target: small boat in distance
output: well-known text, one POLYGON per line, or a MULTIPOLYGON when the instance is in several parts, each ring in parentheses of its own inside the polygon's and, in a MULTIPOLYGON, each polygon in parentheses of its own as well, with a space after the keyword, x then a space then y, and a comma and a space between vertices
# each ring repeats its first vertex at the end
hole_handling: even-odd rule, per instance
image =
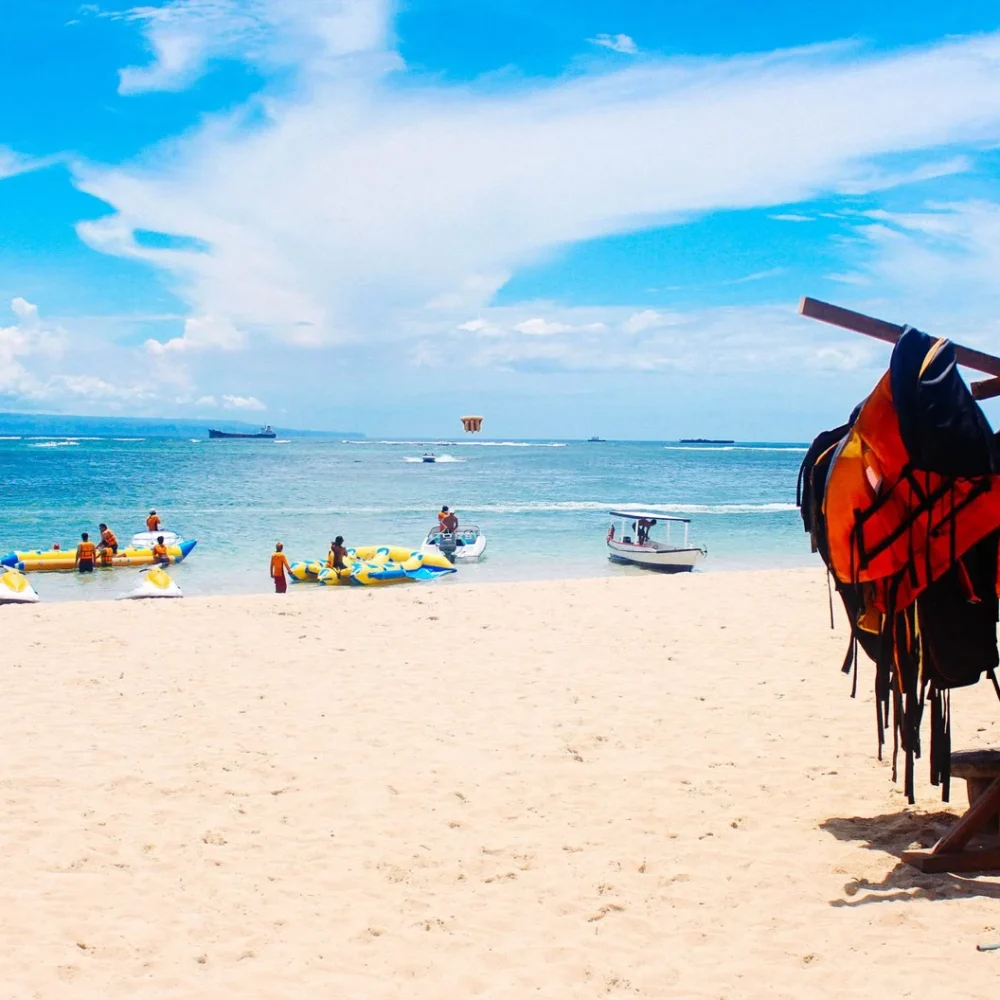
POLYGON ((436 463, 437 459, 433 452, 427 452, 422 457, 422 462, 427 463, 436 463))
POLYGON ((679 443, 684 444, 727 445, 731 445, 735 444, 735 440, 725 439, 714 439, 697 438, 693 439, 680 439, 679 443))
POLYGON ((690 545, 689 532, 690 519, 670 516, 655 512, 639 510, 630 511, 614 510, 609 512, 612 520, 606 539, 610 561, 668 572, 692 571, 696 563, 708 556, 705 547, 690 545), (675 544, 671 538, 671 525, 683 524, 683 544, 675 544), (651 537, 654 532, 662 537, 655 539, 651 537))
POLYGON ((257 432, 252 433, 227 432, 214 429, 209 429, 209 439, 251 439, 274 440, 277 436, 276 432, 272 430, 271 425, 266 425, 257 432))
POLYGON ((603 439, 598 436, 593 436, 587 439, 587 443, 605 443, 603 439))

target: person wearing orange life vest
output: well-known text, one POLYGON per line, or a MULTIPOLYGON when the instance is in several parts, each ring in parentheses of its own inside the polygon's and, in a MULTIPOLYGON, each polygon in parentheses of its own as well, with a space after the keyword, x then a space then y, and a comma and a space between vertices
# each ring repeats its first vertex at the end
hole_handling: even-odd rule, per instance
POLYGON ((286 574, 290 574, 290 565, 286 556, 283 551, 283 544, 279 541, 275 547, 275 551, 272 555, 270 561, 270 574, 274 582, 275 593, 284 594, 287 589, 287 578, 286 574))
POLYGON ((97 551, 95 544, 90 541, 88 533, 84 532, 81 536, 81 542, 78 544, 75 555, 75 563, 80 573, 89 573, 93 572, 97 551))
POLYGON ((451 533, 457 531, 459 523, 456 514, 445 505, 439 515, 439 527, 442 532, 451 533))
POLYGON ((104 567, 109 567, 113 565, 114 553, 110 547, 100 547, 99 545, 98 550, 100 565, 104 567))
POLYGON ((118 542, 115 535, 105 523, 102 523, 98 525, 101 533, 101 541, 98 545, 98 549, 110 548, 113 554, 117 554, 118 550, 118 542))
POLYGON ((167 547, 164 543, 164 536, 160 534, 152 548, 154 563, 161 566, 169 566, 171 563, 171 558, 167 547))
POLYGON ((146 523, 147 531, 152 532, 156 532, 160 530, 161 524, 161 520, 155 509, 150 511, 149 515, 146 519, 146 523))

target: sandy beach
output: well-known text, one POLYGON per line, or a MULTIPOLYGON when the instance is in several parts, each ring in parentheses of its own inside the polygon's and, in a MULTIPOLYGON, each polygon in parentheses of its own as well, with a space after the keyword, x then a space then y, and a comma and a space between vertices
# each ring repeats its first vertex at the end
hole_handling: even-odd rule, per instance
MULTIPOLYGON (((229 597, 146 604, 85 603, 3 609, 3 817, 0 826, 0 996, 7 998, 321 998, 862 997, 994 997, 1000 953, 976 953, 976 943, 1000 941, 1000 879, 921 874, 897 862, 900 849, 932 842, 966 803, 963 781, 945 806, 918 763, 918 805, 911 809, 876 755, 871 665, 865 664, 857 701, 839 669, 847 638, 842 620, 831 633, 822 572, 805 570, 449 587, 417 586, 380 591, 295 589, 286 597, 229 597)), ((986 683, 953 697, 955 748, 998 745, 997 699, 986 683)))

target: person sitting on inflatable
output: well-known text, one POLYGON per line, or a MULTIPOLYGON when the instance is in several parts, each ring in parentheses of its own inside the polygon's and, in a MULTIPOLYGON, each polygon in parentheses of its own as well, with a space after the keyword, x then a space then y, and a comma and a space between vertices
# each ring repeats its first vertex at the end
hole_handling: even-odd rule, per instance
POLYGON ((152 549, 153 558, 155 563, 162 566, 170 566, 171 560, 168 549, 164 543, 164 535, 159 535, 152 549))
POLYGON ((147 531, 151 532, 155 532, 159 530, 161 525, 161 520, 154 509, 150 511, 149 515, 146 520, 147 531))
POLYGON ((343 536, 338 535, 331 545, 325 565, 329 568, 341 571, 346 569, 344 559, 347 553, 344 544, 343 536))
POLYGON ((105 567, 109 567, 113 565, 114 552, 111 548, 106 546, 102 547, 99 546, 98 549, 100 561, 100 564, 105 567))
POLYGON ((98 549, 110 548, 113 554, 117 554, 118 548, 118 542, 115 535, 105 523, 102 523, 98 526, 101 533, 101 541, 98 545, 98 549))

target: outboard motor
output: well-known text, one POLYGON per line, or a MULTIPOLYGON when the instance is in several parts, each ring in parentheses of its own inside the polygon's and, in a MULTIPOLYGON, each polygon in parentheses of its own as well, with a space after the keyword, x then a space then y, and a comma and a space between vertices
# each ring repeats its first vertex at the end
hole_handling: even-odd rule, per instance
POLYGON ((435 541, 436 545, 442 554, 446 556, 450 562, 454 563, 457 546, 457 541, 454 533, 441 532, 435 541))

